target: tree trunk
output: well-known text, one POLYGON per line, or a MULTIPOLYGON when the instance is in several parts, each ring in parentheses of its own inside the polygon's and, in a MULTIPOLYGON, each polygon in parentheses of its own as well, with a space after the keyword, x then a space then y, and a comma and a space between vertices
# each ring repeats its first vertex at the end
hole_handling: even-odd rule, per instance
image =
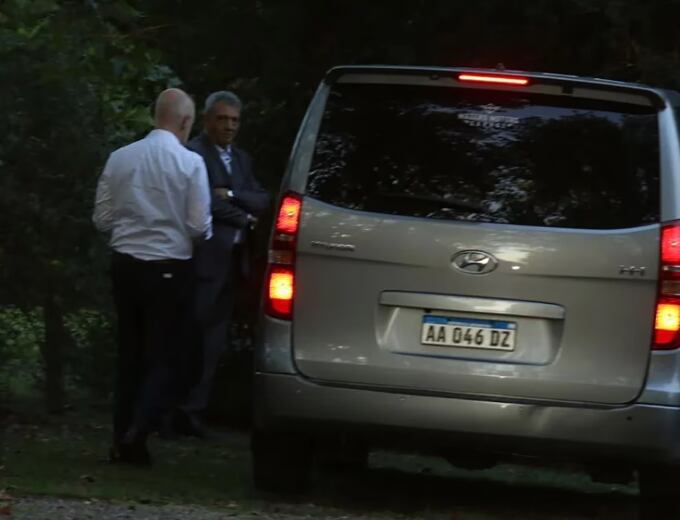
POLYGON ((43 312, 44 316, 45 331, 44 340, 41 346, 41 353, 43 358, 45 402, 47 410, 52 413, 57 413, 64 410, 65 400, 65 386, 64 375, 65 353, 68 335, 64 322, 64 314, 63 309, 55 295, 51 291, 47 296, 43 312))

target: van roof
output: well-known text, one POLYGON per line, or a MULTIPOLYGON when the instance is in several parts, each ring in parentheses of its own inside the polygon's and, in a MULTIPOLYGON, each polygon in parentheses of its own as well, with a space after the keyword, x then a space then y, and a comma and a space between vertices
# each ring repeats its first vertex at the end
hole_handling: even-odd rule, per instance
POLYGON ((673 92, 638 83, 575 75, 494 68, 448 67, 420 66, 365 65, 345 65, 331 68, 326 74, 325 81, 333 84, 339 77, 349 74, 381 74, 392 75, 396 74, 411 75, 432 75, 434 79, 464 72, 473 72, 489 74, 518 75, 537 80, 544 84, 552 83, 566 85, 596 87, 614 90, 645 92, 664 98, 666 93, 673 92))

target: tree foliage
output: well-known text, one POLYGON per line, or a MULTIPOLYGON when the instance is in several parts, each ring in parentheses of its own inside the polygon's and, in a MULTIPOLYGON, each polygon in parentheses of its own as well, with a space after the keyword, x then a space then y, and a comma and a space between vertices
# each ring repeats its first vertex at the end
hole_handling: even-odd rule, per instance
POLYGON ((241 140, 256 157, 260 176, 272 190, 278 185, 285 159, 303 111, 325 71, 338 64, 387 64, 494 67, 501 62, 507 68, 586 75, 644 82, 670 88, 680 87, 680 31, 674 22, 680 12, 680 0, 482 0, 471 2, 444 0, 416 0, 411 2, 340 0, 313 2, 302 0, 205 0, 197 4, 186 0, 141 0, 138 5, 151 29, 146 34, 148 44, 160 50, 187 87, 200 100, 213 89, 233 88, 246 100, 245 125, 241 140))
POLYGON ((173 80, 170 68, 159 65, 152 52, 137 43, 129 33, 122 32, 113 21, 133 19, 139 15, 123 3, 98 5, 93 2, 75 2, 10 0, 2 4, 0 16, 0 62, 4 63, 0 83, 0 108, 6 116, 7 128, 0 146, 3 173, 0 179, 0 211, 10 226, 4 226, 0 243, 3 286, 2 297, 15 303, 40 304, 46 287, 57 293, 65 305, 80 305, 96 296, 91 290, 91 275, 101 276, 90 268, 97 266, 90 215, 94 184, 103 160, 110 149, 137 136, 149 127, 149 101, 157 90, 173 80), (119 7, 115 12, 104 7, 119 7))
POLYGON ((169 68, 159 65, 154 53, 134 38, 134 22, 140 15, 124 2, 88 2, 45 0, 9 0, 0 5, 0 109, 5 115, 6 131, 0 143, 0 213, 5 224, 0 232, 0 278, 2 303, 14 303, 29 308, 40 307, 44 312, 45 332, 41 345, 46 371, 46 394, 53 408, 59 408, 63 395, 64 361, 70 340, 64 321, 65 311, 84 305, 103 302, 102 295, 106 293, 104 249, 92 229, 90 218, 95 182, 103 160, 111 148, 131 139, 149 127, 149 101, 158 89, 175 80, 169 68))

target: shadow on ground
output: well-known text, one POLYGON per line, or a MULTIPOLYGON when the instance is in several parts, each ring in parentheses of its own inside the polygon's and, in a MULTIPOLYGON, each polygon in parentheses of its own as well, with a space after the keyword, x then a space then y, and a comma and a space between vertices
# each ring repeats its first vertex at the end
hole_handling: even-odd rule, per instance
POLYGON ((575 471, 507 466, 484 471, 469 471, 445 468, 446 463, 422 457, 380 454, 372 459, 372 468, 364 471, 324 471, 316 474, 311 490, 296 499, 354 512, 385 514, 389 512, 421 518, 444 518, 453 520, 538 519, 552 520, 581 519, 638 519, 638 502, 635 486, 613 486, 591 483, 588 477, 575 471))

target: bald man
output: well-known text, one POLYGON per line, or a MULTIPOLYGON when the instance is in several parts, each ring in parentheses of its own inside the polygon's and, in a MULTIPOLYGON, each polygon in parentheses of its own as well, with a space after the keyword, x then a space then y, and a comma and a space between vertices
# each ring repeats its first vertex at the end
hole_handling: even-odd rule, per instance
POLYGON ((187 139, 195 116, 194 104, 190 97, 180 89, 170 89, 160 93, 155 105, 155 129, 144 138, 115 151, 109 157, 98 183, 93 218, 94 224, 100 231, 109 233, 112 252, 111 272, 114 303, 118 317, 118 356, 113 425, 113 444, 110 455, 111 461, 137 465, 149 465, 151 460, 146 444, 148 434, 154 427, 163 411, 179 397, 172 394, 179 386, 180 365, 186 356, 182 350, 189 342, 185 337, 190 317, 193 245, 195 241, 210 238, 212 231, 208 178, 203 158, 183 146, 187 139))

